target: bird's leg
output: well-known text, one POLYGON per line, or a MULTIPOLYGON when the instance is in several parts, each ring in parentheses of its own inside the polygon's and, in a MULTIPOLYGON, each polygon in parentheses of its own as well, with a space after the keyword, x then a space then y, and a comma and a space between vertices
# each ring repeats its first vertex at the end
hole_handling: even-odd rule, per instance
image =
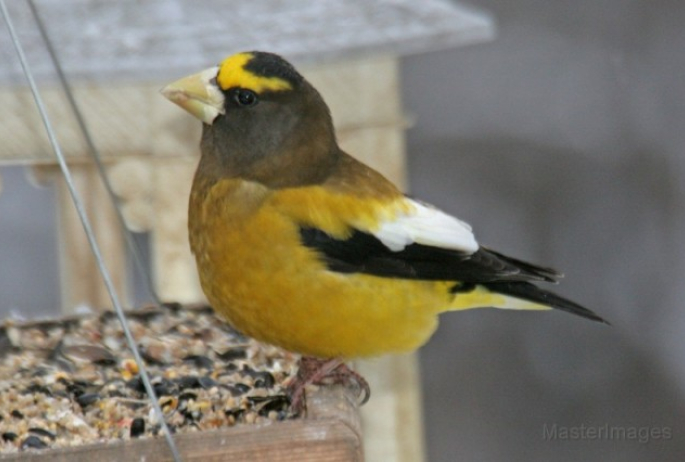
POLYGON ((360 401, 360 405, 366 404, 370 396, 370 388, 367 381, 358 373, 349 368, 340 358, 324 359, 305 356, 301 358, 297 375, 293 381, 288 385, 288 393, 290 397, 292 409, 294 413, 299 414, 305 407, 304 395, 306 386, 310 384, 324 385, 325 384, 341 384, 345 386, 355 385, 363 396, 360 401))

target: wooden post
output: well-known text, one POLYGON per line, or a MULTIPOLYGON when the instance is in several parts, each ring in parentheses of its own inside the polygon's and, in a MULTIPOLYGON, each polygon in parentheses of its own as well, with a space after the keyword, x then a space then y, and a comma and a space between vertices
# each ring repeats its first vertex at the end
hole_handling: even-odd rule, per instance
POLYGON ((154 207, 154 220, 151 232, 153 269, 159 295, 164 301, 194 302, 205 299, 200 287, 194 259, 190 251, 188 238, 187 219, 189 194, 193 175, 197 162, 197 158, 190 158, 157 160, 155 164, 154 182, 155 186, 153 199, 154 207))
MULTIPOLYGON (((73 205, 64 179, 60 176, 57 181, 58 234, 62 307, 65 314, 73 313, 78 306, 85 306, 98 310, 112 307, 111 302, 79 218, 73 205)), ((71 164, 73 179, 82 199, 85 210, 89 218, 106 265, 119 295, 127 294, 127 265, 123 239, 113 207, 93 165, 87 163, 71 164)), ((123 298, 122 303, 127 303, 123 298)))
POLYGON ((151 230, 152 258, 152 267, 159 295, 163 300, 183 302, 196 302, 205 299, 200 287, 194 259, 190 251, 187 226, 188 204, 193 175, 199 159, 199 147, 201 132, 201 124, 196 120, 162 97, 156 92, 156 101, 149 105, 152 109, 150 116, 154 122, 151 128, 153 143, 151 147, 153 171, 152 180, 153 184, 152 199, 154 214, 151 230))

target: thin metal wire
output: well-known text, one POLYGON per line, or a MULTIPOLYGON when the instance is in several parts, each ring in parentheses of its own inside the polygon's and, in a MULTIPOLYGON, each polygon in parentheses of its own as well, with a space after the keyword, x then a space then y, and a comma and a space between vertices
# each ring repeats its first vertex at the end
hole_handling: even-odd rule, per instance
POLYGON ((107 193, 114 207, 121 231, 138 272, 144 279, 147 291, 152 298, 155 304, 159 306, 161 302, 154 288, 150 273, 144 266, 141 250, 127 226, 120 208, 120 202, 114 192, 102 161, 102 156, 97 148, 77 103, 70 85, 64 73, 56 53, 40 15, 33 0, 27 0, 29 6, 42 38, 53 64, 66 97, 82 133, 107 193))
POLYGON ((0 0, 0 9, 7 25, 15 49, 19 58, 23 71, 31 90, 49 139, 63 174, 73 202, 83 226, 100 271, 126 339, 139 368, 140 377, 158 417, 169 448, 175 461, 182 462, 174 439, 166 423, 157 397, 151 384, 143 361, 130 330, 111 278, 103 259, 89 220, 74 184, 72 176, 56 137, 26 58, 4 0, 0 0))

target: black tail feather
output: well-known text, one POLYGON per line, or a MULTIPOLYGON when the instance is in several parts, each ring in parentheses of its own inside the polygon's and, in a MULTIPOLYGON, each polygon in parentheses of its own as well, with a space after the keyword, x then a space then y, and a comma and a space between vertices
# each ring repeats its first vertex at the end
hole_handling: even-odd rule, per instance
POLYGON ((486 252, 493 255, 503 262, 504 262, 518 269, 523 277, 517 280, 543 281, 557 283, 563 276, 563 274, 551 268, 544 267, 511 257, 505 255, 485 247, 481 246, 480 252, 486 252))
POLYGON ((527 282, 522 282, 514 281, 512 282, 502 282, 486 283, 482 285, 494 292, 550 306, 554 308, 592 320, 606 324, 610 323, 592 311, 576 303, 548 291, 541 289, 535 285, 527 282))

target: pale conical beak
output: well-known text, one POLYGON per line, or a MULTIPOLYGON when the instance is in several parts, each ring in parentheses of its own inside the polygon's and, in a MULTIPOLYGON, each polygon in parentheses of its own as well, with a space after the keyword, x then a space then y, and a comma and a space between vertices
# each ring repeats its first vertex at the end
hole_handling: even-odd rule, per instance
POLYGON ((216 82, 216 78, 218 71, 218 67, 213 67, 196 74, 183 78, 168 85, 159 91, 166 97, 166 98, 178 105, 205 123, 211 125, 218 115, 225 113, 224 104, 224 97, 216 82))

